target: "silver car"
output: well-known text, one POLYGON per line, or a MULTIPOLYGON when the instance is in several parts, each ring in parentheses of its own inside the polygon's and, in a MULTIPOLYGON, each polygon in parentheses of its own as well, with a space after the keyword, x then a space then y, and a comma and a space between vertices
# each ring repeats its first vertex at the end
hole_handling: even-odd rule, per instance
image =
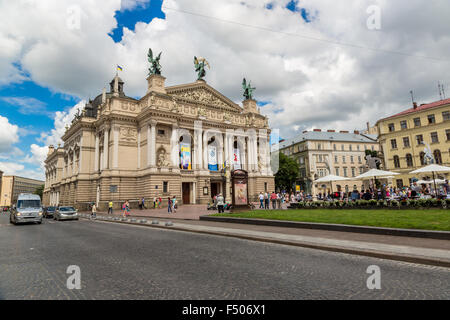
POLYGON ((74 208, 69 206, 63 206, 61 207, 57 207, 53 216, 54 218, 54 220, 77 220, 79 219, 78 215, 78 211, 74 208))
POLYGON ((39 195, 31 194, 19 194, 16 204, 12 205, 10 216, 10 223, 14 224, 31 222, 41 224, 42 222, 43 211, 41 205, 41 200, 39 195))

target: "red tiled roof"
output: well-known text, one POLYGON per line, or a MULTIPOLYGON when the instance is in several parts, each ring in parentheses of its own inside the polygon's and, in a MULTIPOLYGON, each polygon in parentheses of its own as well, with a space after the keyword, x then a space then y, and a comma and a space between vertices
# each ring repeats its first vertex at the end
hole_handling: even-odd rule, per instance
POLYGON ((448 104, 450 104, 450 97, 449 99, 441 100, 419 106, 415 109, 413 108, 403 111, 392 116, 387 117, 380 120, 384 120, 394 118, 399 116, 403 116, 407 114, 418 112, 429 109, 442 106, 448 104))
POLYGON ((412 108, 408 109, 397 114, 387 117, 381 120, 384 120, 400 116, 412 113, 419 112, 436 107, 442 106, 443 105, 450 104, 450 98, 448 99, 442 100, 419 106, 416 109, 412 108))

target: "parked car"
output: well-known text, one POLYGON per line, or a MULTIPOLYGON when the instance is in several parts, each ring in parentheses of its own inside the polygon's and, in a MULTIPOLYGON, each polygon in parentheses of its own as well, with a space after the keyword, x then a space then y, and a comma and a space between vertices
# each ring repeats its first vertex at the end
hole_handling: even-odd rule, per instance
POLYGON ((42 223, 43 211, 41 204, 41 200, 39 195, 33 194, 19 194, 16 204, 11 207, 10 214, 10 223, 14 224, 32 222, 40 224, 42 223))
POLYGON ((78 220, 78 212, 75 208, 68 206, 64 206, 60 207, 57 207, 53 216, 54 220, 78 220))
POLYGON ((48 207, 44 208, 43 214, 45 218, 48 218, 53 217, 56 210, 56 207, 48 207))

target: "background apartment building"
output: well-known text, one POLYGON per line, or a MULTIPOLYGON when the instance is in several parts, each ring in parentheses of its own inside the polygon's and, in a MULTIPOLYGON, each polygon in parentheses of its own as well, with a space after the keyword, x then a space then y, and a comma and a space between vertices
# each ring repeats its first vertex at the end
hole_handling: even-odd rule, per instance
POLYGON ((16 202, 17 198, 20 193, 35 193, 36 189, 45 184, 43 181, 16 176, 8 175, 2 177, 0 202, 0 206, 10 206, 16 202))
POLYGON ((407 186, 411 184, 411 179, 416 176, 408 174, 412 171, 426 165, 425 160, 425 149, 428 145, 434 157, 434 163, 449 166, 450 164, 450 99, 446 99, 427 104, 418 105, 414 103, 413 107, 395 115, 382 119, 377 122, 379 133, 379 140, 384 156, 384 160, 387 170, 394 171, 400 173, 394 180, 394 184, 398 187, 407 186))
MULTIPOLYGON (((315 184, 313 181, 321 177, 331 174, 350 178, 355 177, 363 173, 367 170, 365 155, 365 150, 379 151, 379 146, 376 139, 376 135, 364 135, 357 131, 352 132, 346 131, 337 132, 334 130, 322 131, 320 128, 313 131, 305 131, 301 134, 291 139, 288 139, 280 142, 280 152, 296 160, 300 168, 300 172, 297 183, 301 190, 310 193, 314 194, 326 192, 330 192, 330 184, 322 185, 315 184)), ((344 191, 352 191, 355 186, 361 191, 362 181, 350 180, 349 181, 333 183, 333 191, 343 190, 344 191)))

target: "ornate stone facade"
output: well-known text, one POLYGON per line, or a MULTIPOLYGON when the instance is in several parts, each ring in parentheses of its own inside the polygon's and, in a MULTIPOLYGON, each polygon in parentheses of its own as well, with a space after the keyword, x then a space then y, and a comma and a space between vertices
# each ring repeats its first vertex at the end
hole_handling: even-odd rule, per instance
POLYGON ((229 172, 240 167, 249 173, 249 197, 254 200, 260 192, 274 190, 274 180, 270 166, 269 131, 267 118, 260 114, 254 100, 245 100, 242 108, 201 80, 189 84, 165 87, 165 78, 159 75, 151 75, 148 79, 148 90, 146 95, 138 100, 126 96, 123 90, 125 84, 117 75, 110 84, 111 88, 109 93, 104 92, 87 104, 80 117, 76 118, 63 136, 64 146, 56 148, 51 146, 45 163, 47 178, 44 193, 44 205, 72 205, 80 209, 87 209, 90 203, 95 202, 104 209, 111 200, 117 208, 126 200, 135 205, 142 198, 152 201, 155 196, 166 199, 175 195, 181 204, 208 203, 216 193, 222 193, 230 200, 231 185, 229 172))

